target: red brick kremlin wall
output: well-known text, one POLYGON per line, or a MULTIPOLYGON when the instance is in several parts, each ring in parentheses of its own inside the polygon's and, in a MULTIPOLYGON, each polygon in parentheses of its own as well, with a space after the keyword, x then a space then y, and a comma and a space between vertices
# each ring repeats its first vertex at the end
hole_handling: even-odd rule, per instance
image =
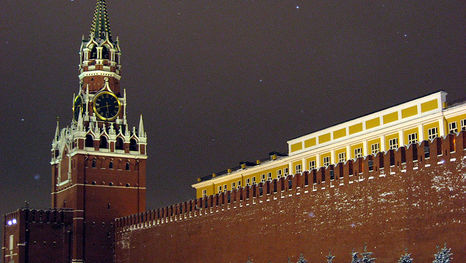
POLYGON ((297 175, 257 186, 177 204, 172 206, 122 218, 116 220, 116 263, 183 262, 215 263, 222 262, 246 262, 249 258, 256 262, 288 262, 288 257, 295 263, 301 252, 309 262, 324 262, 324 257, 330 252, 336 256, 334 262, 349 262, 351 250, 361 251, 366 243, 367 250, 373 252, 378 262, 396 262, 407 248, 417 262, 432 262, 437 245, 443 245, 445 241, 454 254, 454 262, 466 262, 466 219, 465 204, 466 182, 466 132, 457 135, 452 135, 416 145, 367 157, 297 175))

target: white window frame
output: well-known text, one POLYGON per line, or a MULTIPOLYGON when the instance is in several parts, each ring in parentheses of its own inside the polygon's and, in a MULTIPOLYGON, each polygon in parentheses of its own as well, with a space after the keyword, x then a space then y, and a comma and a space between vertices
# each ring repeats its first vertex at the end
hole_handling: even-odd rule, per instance
POLYGON ((231 189, 235 189, 236 187, 236 183, 234 182, 232 182, 231 187, 231 189))
POLYGON ((458 127, 456 122, 451 122, 448 124, 449 128, 449 133, 457 133, 458 131, 458 127))
POLYGON ((354 158, 359 158, 363 156, 362 152, 362 148, 355 148, 354 151, 354 158))
POLYGON ((466 130, 466 119, 462 119, 460 122, 461 126, 461 130, 464 131, 466 130))
POLYGON ((418 137, 417 133, 410 133, 412 134, 408 134, 408 145, 417 143, 418 141, 418 137))
POLYGON ((14 235, 10 235, 9 238, 9 249, 10 251, 14 249, 14 235))
POLYGON ((325 157, 323 159, 323 166, 327 167, 328 166, 329 166, 331 161, 329 156, 325 157))
POLYGON ((316 162, 317 161, 313 160, 309 162, 309 171, 310 171, 316 168, 316 162))
POLYGON ((282 171, 283 170, 279 169, 277 171, 277 178, 280 178, 282 175, 282 171))
POLYGON ((264 183, 265 181, 265 177, 266 179, 265 174, 262 174, 261 177, 261 182, 264 183))
POLYGON ((202 191, 202 197, 206 197, 207 195, 207 190, 205 189, 203 190, 202 191))
POLYGON ((288 168, 284 168, 284 176, 288 176, 289 174, 289 169, 288 168))
POLYGON ((272 181, 272 174, 270 171, 268 174, 268 181, 272 181))
POLYGON ((373 143, 375 144, 371 144, 371 154, 375 155, 379 153, 380 151, 380 144, 378 143, 373 143))
POLYGON ((256 176, 252 177, 252 184, 255 185, 256 183, 256 177, 254 177, 256 176))
POLYGON ((238 181, 237 186, 238 189, 241 188, 241 181, 238 181))
POLYGON ((428 129, 428 139, 431 140, 436 139, 434 138, 438 137, 438 129, 437 127, 433 127, 433 128, 428 129))
POLYGON ((220 186, 222 185, 218 186, 218 193, 221 193, 222 191, 222 186, 220 186))
POLYGON ((342 152, 338 154, 338 162, 340 163, 344 163, 346 160, 346 153, 344 152, 342 152))
POLYGON ((394 139, 390 139, 389 142, 389 150, 396 150, 398 147, 398 138, 392 138, 394 139))
POLYGON ((302 171, 302 166, 303 165, 299 164, 295 166, 295 174, 301 173, 302 171))
POLYGON ((246 181, 246 186, 249 186, 250 184, 250 178, 247 178, 246 181))
POLYGON ((227 184, 225 184, 223 188, 225 193, 226 191, 227 193, 227 184))

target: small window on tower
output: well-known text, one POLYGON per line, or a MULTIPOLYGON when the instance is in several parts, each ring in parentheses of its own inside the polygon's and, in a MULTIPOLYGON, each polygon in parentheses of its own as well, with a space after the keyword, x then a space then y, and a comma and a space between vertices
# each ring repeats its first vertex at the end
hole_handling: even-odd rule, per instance
POLYGON ((118 137, 116 141, 116 149, 119 150, 123 150, 124 142, 123 144, 123 139, 120 137, 118 137))
POLYGON ((92 167, 95 168, 96 166, 96 161, 94 158, 92 161, 92 167))
POLYGON ((131 139, 130 142, 130 151, 138 151, 138 145, 135 139, 131 139))
POLYGON ((113 161, 110 161, 109 166, 110 169, 114 168, 113 167, 113 161))
POLYGON ((127 162, 125 168, 126 170, 130 170, 130 166, 129 162, 127 162))
POLYGON ((101 136, 100 139, 100 141, 99 148, 103 149, 107 149, 108 148, 108 144, 107 139, 105 136, 101 136))
POLYGON ((102 49, 102 58, 105 59, 109 59, 110 55, 110 53, 107 47, 105 45, 102 49))
POLYGON ((85 146, 88 147, 93 147, 93 139, 92 135, 88 134, 87 136, 86 134, 85 146))
POLYGON ((90 59, 96 59, 97 57, 97 50, 96 46, 94 46, 91 51, 90 55, 90 59))

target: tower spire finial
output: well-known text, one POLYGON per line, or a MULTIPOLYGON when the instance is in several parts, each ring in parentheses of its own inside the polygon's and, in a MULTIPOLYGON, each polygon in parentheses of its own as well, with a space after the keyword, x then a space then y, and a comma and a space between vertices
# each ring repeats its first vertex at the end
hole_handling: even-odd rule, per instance
POLYGON ((94 36, 92 37, 96 40, 100 39, 103 40, 109 39, 108 40, 112 41, 110 26, 107 9, 106 1, 104 0, 97 0, 96 7, 94 13, 93 20, 91 25, 90 36, 94 36))
POLYGON ((138 135, 140 137, 145 137, 145 134, 143 122, 143 116, 141 113, 140 118, 139 124, 138 135))

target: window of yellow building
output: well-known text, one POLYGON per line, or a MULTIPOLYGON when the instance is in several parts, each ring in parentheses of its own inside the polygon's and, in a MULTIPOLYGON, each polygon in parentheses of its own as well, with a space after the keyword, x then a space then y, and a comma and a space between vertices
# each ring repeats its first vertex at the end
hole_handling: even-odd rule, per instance
POLYGON ((358 158, 362 157, 363 153, 362 155, 362 148, 355 148, 354 151, 354 158, 358 158))
POLYGON ((249 186, 250 184, 250 178, 247 178, 246 181, 246 186, 249 186))
POLYGON ((262 174, 261 177, 261 182, 264 183, 265 181, 265 177, 266 179, 265 174, 262 174))
POLYGON ((417 143, 418 141, 418 137, 417 133, 410 133, 412 134, 408 134, 408 145, 417 143))
POLYGON ((346 161, 346 153, 344 152, 342 152, 338 154, 338 162, 343 163, 346 161))
POLYGON ((205 189, 203 190, 202 191, 202 197, 206 197, 207 195, 207 190, 205 189))
POLYGON ((392 138, 394 139, 390 139, 389 142, 389 150, 396 150, 398 147, 398 138, 392 138))
POLYGON ((272 174, 270 171, 268 174, 268 180, 271 181, 272 181, 272 174))
POLYGON ((457 124, 456 122, 452 122, 448 124, 449 128, 449 133, 456 133, 458 131, 457 124))
POLYGON ((309 170, 312 170, 316 168, 316 162, 317 161, 313 160, 309 162, 309 170))
POLYGON ((237 184, 237 188, 240 188, 241 186, 241 181, 238 181, 237 184))
POLYGON ((466 130, 466 119, 462 119, 461 122, 461 130, 464 131, 466 130))
POLYGON ((379 153, 380 151, 380 144, 378 143, 373 143, 375 144, 371 144, 371 154, 375 155, 379 153))
POLYGON ((252 177, 252 185, 255 185, 256 183, 256 177, 254 177, 256 176, 252 177))
POLYGON ((288 176, 289 174, 289 168, 284 168, 284 176, 288 176))
POLYGON ((236 185, 234 181, 232 184, 231 182, 231 188, 232 190, 236 188, 236 185))
POLYGON ((428 139, 431 140, 437 137, 438 137, 438 129, 437 127, 433 127, 433 128, 428 129, 428 139))
POLYGON ((302 172, 302 168, 301 164, 299 164, 295 166, 295 170, 296 174, 301 173, 302 172))
POLYGON ((329 166, 330 164, 330 157, 328 156, 324 157, 323 158, 323 165, 325 166, 329 166))
POLYGON ((282 170, 280 169, 278 169, 277 172, 277 177, 278 179, 281 178, 282 174, 282 170))
POLYGON ((218 186, 218 193, 221 193, 222 191, 222 186, 218 186))

